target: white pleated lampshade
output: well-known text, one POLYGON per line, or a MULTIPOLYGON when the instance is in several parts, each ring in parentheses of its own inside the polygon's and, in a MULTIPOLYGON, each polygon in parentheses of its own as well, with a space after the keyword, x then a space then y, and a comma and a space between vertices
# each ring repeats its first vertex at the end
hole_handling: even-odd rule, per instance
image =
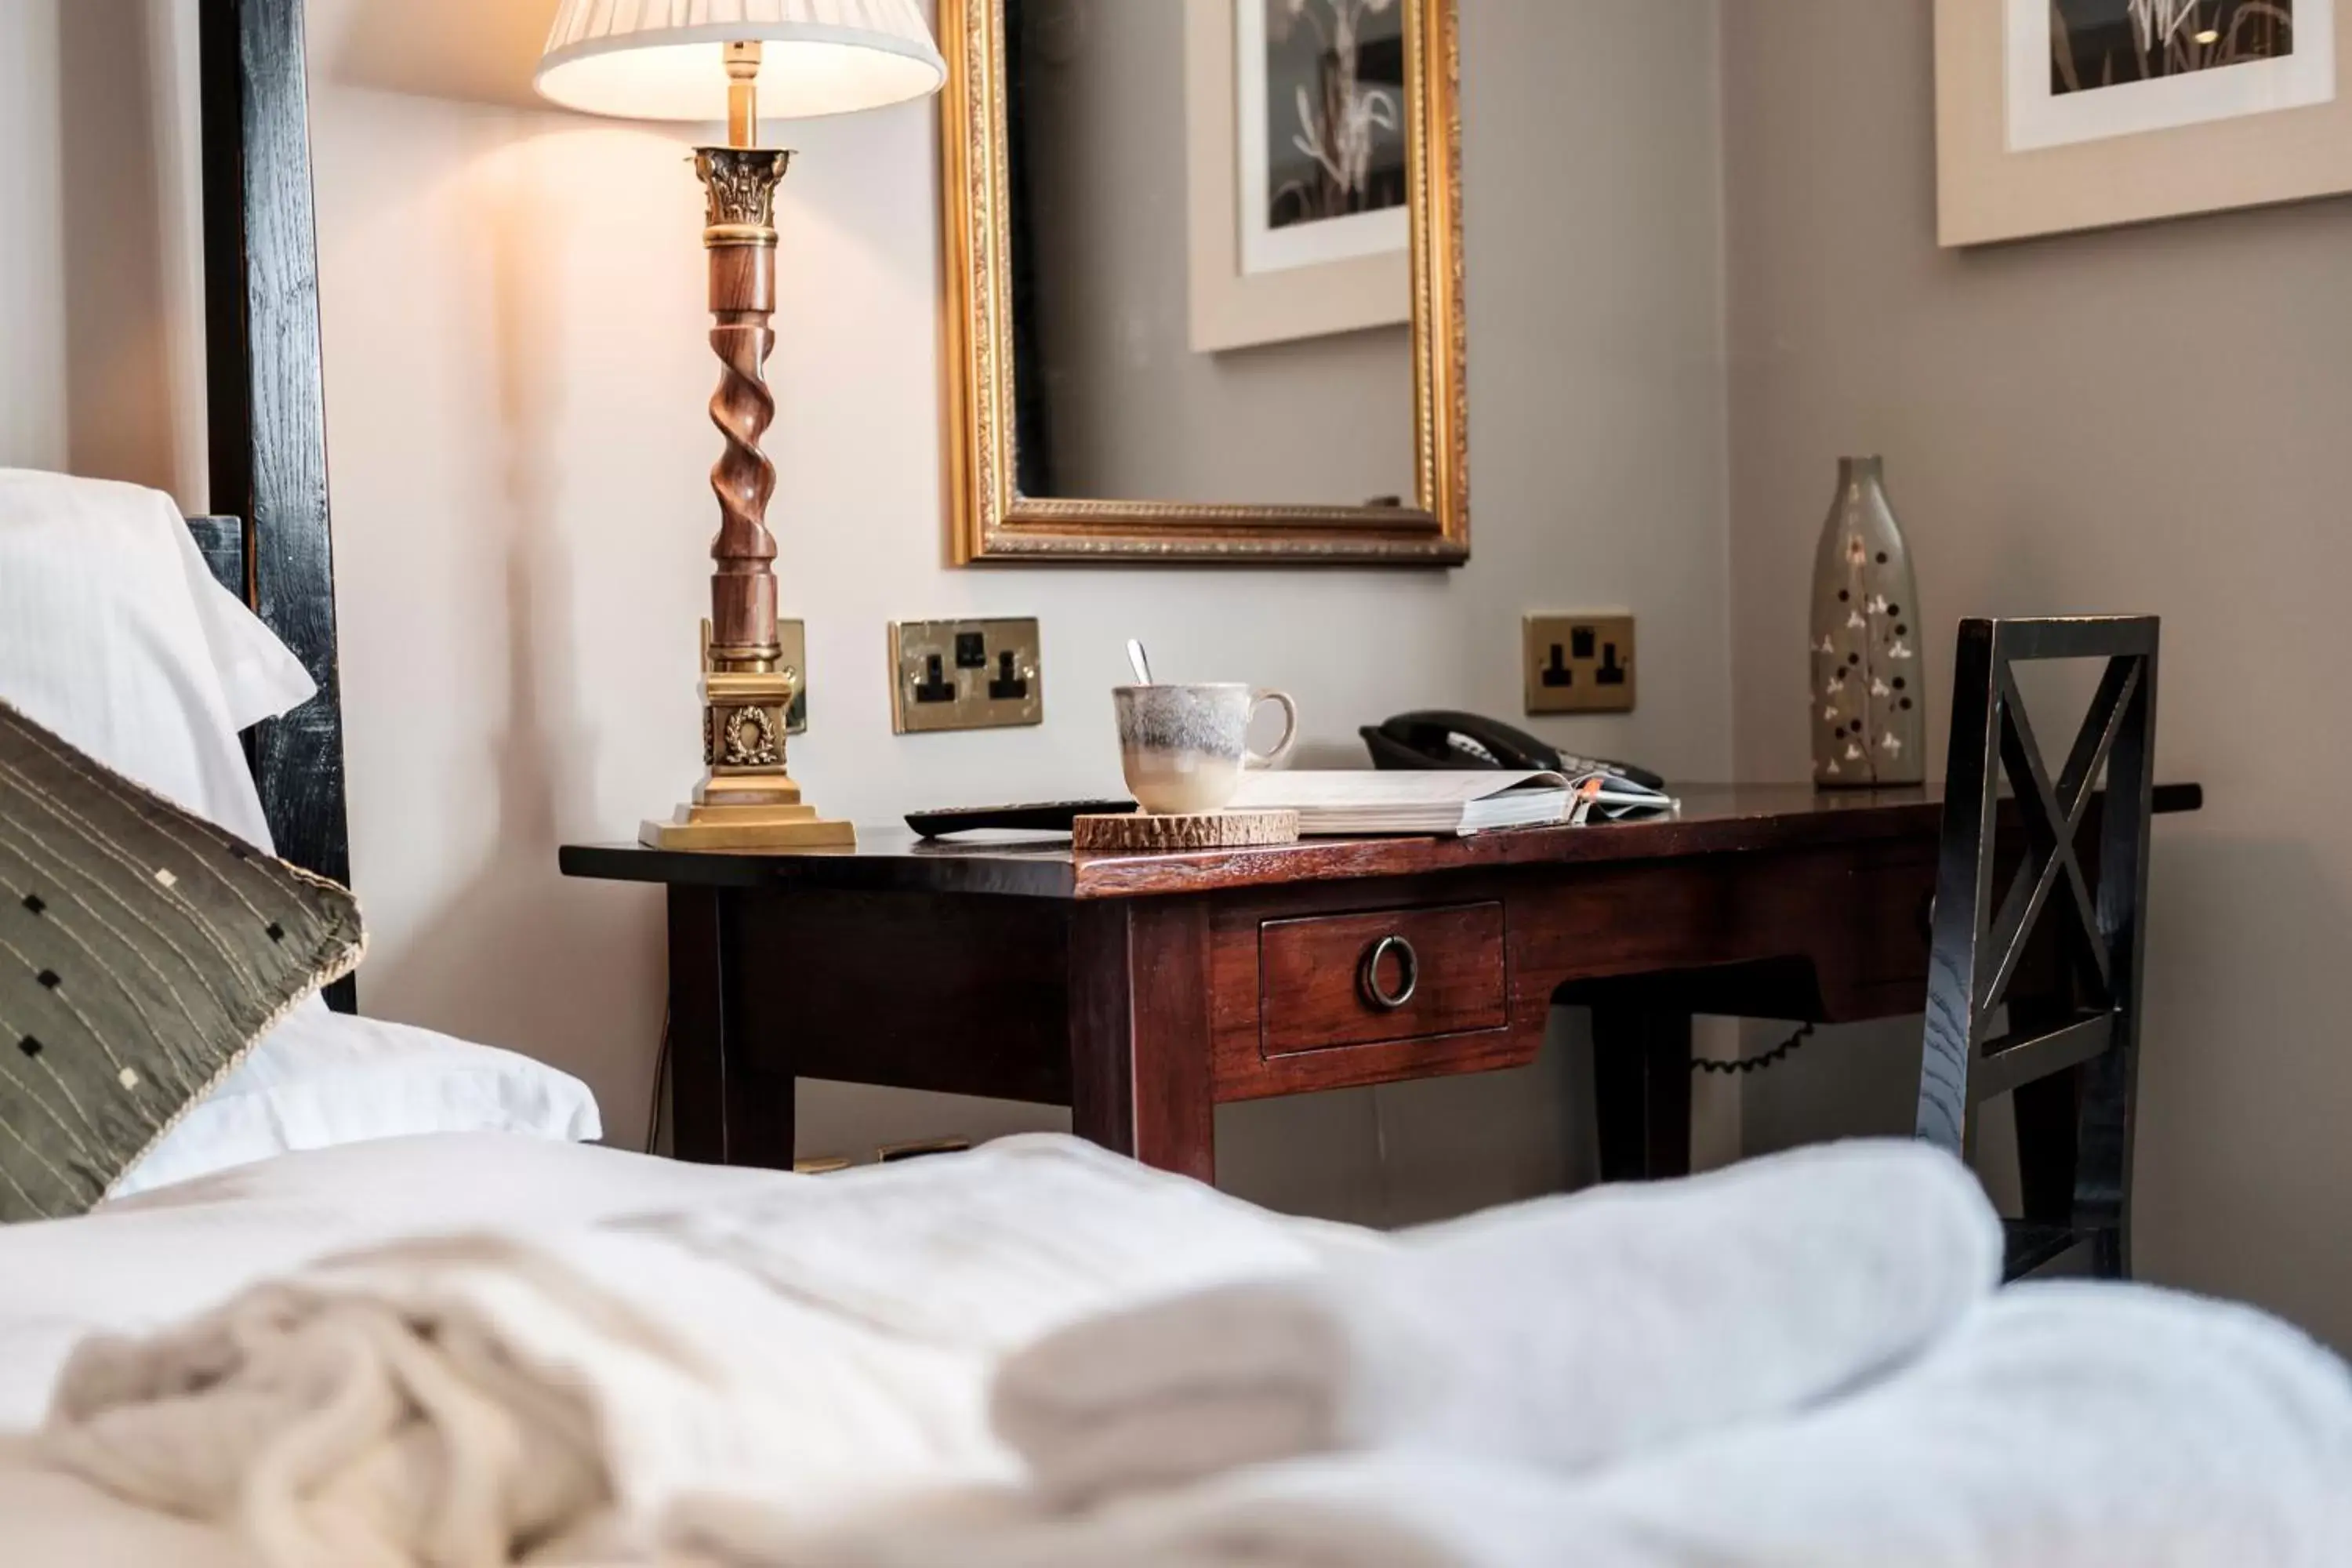
POLYGON ((706 121, 726 117, 728 84, 720 46, 754 39, 762 45, 758 99, 762 114, 775 119, 813 117, 879 107, 935 92, 944 81, 945 67, 917 0, 562 0, 534 80, 540 94, 565 107, 598 114, 656 120, 706 121))

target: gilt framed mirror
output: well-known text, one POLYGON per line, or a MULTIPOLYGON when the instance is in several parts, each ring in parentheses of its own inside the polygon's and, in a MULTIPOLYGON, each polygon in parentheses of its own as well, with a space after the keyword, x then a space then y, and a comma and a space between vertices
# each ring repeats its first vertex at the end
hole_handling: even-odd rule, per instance
POLYGON ((1470 549, 1454 0, 940 0, 940 39, 950 66, 942 109, 951 554, 958 563, 1120 560, 1459 564, 1470 549))

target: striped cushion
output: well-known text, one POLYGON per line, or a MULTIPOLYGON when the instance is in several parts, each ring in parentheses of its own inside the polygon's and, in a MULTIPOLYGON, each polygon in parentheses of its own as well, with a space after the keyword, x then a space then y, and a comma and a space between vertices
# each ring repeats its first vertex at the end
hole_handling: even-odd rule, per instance
POLYGON ((356 901, 347 890, 270 857, 113 773, 5 704, 0 704, 0 1222, 72 1215, 89 1208, 294 1005, 357 965, 365 942, 356 901))

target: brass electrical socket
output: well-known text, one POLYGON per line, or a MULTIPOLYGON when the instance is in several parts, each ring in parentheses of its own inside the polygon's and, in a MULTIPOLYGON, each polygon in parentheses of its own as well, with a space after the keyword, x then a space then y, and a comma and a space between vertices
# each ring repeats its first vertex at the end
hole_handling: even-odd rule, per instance
POLYGON ((898 733, 1041 724, 1043 718, 1042 663, 1039 623, 1034 618, 893 622, 889 628, 893 729, 898 733))
POLYGON ((782 650, 779 665, 794 675, 796 682, 794 696, 786 710, 785 726, 787 736, 805 733, 808 726, 807 668, 805 626, 802 620, 780 620, 777 624, 777 642, 782 650))
POLYGON ((1628 612, 1613 611, 1559 616, 1527 616, 1523 621, 1523 668, 1527 714, 1632 711, 1636 700, 1633 616, 1628 612))

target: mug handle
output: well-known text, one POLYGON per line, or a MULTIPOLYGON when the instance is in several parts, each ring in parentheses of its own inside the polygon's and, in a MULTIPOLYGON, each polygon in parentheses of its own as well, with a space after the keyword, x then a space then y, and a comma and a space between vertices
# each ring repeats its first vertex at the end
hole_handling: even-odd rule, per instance
POLYGON ((1285 726, 1282 735, 1270 751, 1264 752, 1245 750, 1242 765, 1246 770, 1263 769, 1270 767, 1286 756, 1296 742, 1299 721, 1298 709, 1293 698, 1284 691, 1270 689, 1259 689, 1252 692, 1251 713, 1253 719, 1260 704, 1271 701, 1281 706, 1285 715, 1285 726))

